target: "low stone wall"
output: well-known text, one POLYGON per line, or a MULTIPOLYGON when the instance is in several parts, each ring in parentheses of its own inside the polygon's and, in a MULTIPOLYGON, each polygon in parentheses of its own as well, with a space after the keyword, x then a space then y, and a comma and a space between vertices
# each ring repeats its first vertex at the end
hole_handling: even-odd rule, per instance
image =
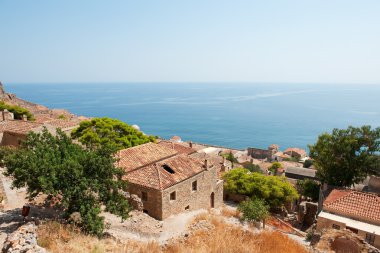
POLYGON ((2 249, 2 253, 49 253, 45 249, 37 245, 37 241, 36 226, 34 223, 30 222, 20 227, 14 232, 8 235, 5 241, 2 249))

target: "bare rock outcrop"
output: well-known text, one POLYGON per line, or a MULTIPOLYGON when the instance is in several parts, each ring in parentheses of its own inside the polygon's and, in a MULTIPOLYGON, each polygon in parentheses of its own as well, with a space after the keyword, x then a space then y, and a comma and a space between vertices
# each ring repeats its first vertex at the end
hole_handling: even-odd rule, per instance
POLYGON ((7 236, 2 249, 2 253, 48 253, 47 250, 37 245, 37 241, 36 226, 34 223, 30 222, 20 227, 15 231, 7 236))
POLYGON ((311 241, 311 245, 315 251, 315 252, 334 253, 334 252, 339 253, 351 252, 352 253, 380 253, 380 250, 365 242, 365 240, 356 234, 349 230, 343 229, 344 230, 327 229, 323 229, 320 234, 314 234, 311 241))

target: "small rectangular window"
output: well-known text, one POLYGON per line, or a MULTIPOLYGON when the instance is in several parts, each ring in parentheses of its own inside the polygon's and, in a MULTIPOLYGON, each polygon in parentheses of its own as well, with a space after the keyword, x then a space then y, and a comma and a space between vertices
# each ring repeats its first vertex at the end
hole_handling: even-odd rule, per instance
POLYGON ((170 200, 176 200, 176 192, 175 191, 171 193, 170 194, 170 200))
POLYGON ((148 196, 147 192, 142 192, 142 201, 148 201, 148 196))
POLYGON ((192 191, 197 191, 197 181, 193 181, 195 182, 192 182, 192 191))
POLYGON ((188 206, 185 207, 185 210, 189 210, 190 208, 189 204, 188 206))
POLYGON ((334 225, 333 223, 332 228, 335 229, 339 230, 340 228, 340 226, 335 224, 334 225))

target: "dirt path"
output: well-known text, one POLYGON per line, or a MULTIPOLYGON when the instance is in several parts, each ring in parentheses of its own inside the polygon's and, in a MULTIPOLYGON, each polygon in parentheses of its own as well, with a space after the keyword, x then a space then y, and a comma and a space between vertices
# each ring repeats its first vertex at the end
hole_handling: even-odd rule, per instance
POLYGON ((25 193, 25 189, 11 189, 12 179, 8 178, 3 175, 4 169, 0 167, 0 182, 3 186, 6 197, 6 201, 4 206, 4 210, 0 211, 0 248, 2 248, 5 239, 8 233, 10 233, 17 229, 22 222, 22 217, 20 216, 21 208, 27 201, 25 198, 26 194, 25 193))
POLYGON ((124 221, 121 221, 121 218, 106 212, 101 215, 105 217, 105 222, 111 226, 105 231, 117 239, 122 240, 136 240, 146 242, 153 241, 159 242, 160 244, 172 238, 182 236, 188 231, 188 226, 195 216, 201 213, 206 213, 206 210, 201 209, 195 211, 187 212, 172 216, 162 221, 158 221, 144 213, 133 211, 130 213, 131 217, 124 221))

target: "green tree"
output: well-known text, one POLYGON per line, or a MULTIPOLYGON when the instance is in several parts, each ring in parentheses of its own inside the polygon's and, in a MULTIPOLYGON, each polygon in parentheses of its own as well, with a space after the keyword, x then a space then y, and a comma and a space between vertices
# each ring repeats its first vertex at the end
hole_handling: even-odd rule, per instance
POLYGON ((28 110, 19 106, 15 105, 6 104, 4 101, 0 101, 0 111, 2 111, 6 109, 14 114, 14 118, 17 119, 22 119, 23 115, 26 115, 28 120, 34 120, 33 114, 28 110))
POLYGON ((282 164, 278 162, 273 162, 271 166, 269 167, 269 171, 271 171, 272 175, 277 175, 278 169, 281 168, 282 168, 282 164))
POLYGON ((239 169, 234 169, 228 172, 223 175, 224 181, 224 189, 229 192, 249 196, 247 197, 262 199, 268 204, 272 207, 281 207, 286 203, 293 200, 298 198, 298 194, 295 188, 283 177, 272 176, 268 176, 258 173, 250 173, 247 169, 241 168, 237 168, 239 169))
POLYGON ((243 164, 244 165, 242 166, 251 172, 263 173, 259 165, 250 163, 251 162, 247 162, 243 164))
POLYGON ((238 163, 237 157, 236 159, 235 156, 231 153, 233 152, 228 152, 230 153, 221 154, 221 156, 226 157, 224 158, 232 163, 232 168, 234 167, 234 163, 238 163))
POLYGON ((104 227, 103 218, 99 216, 102 204, 106 207, 106 211, 119 215, 123 218, 128 217, 129 208, 127 200, 123 197, 123 192, 126 188, 126 183, 122 178, 124 171, 114 166, 115 161, 112 153, 109 149, 101 148, 90 150, 72 142, 72 139, 59 129, 56 136, 51 135, 46 128, 40 133, 29 133, 26 140, 18 151, 5 157, 6 175, 14 177, 13 186, 19 188, 26 185, 29 199, 33 199, 41 193, 46 194, 50 198, 59 199, 59 205, 64 209, 64 217, 68 217, 74 213, 79 213, 81 218, 79 224, 85 232, 101 236, 104 227))
POLYGON ((114 150, 118 150, 142 144, 149 142, 154 142, 155 138, 152 136, 148 136, 141 132, 135 129, 129 125, 119 120, 108 118, 95 118, 90 120, 81 122, 79 127, 73 130, 72 134, 72 138, 77 139, 83 144, 91 148, 95 148, 101 146, 113 149, 114 150))
POLYGON ((298 180, 296 186, 301 195, 308 197, 312 199, 312 201, 318 201, 319 197, 320 184, 317 182, 313 180, 309 179, 305 179, 303 180, 298 180))
POLYGON ((258 199, 249 199, 251 200, 244 201, 239 204, 238 209, 242 214, 242 219, 250 222, 255 221, 262 221, 263 223, 263 228, 265 228, 265 219, 269 217, 269 207, 265 202, 264 200, 258 199))
POLYGON ((380 175, 380 161, 379 157, 380 147, 380 128, 373 129, 369 126, 364 126, 357 128, 351 126, 344 130, 334 129, 331 134, 325 133, 319 136, 316 144, 309 146, 310 150, 310 157, 314 159, 314 164, 317 169, 317 175, 322 182, 331 185, 343 187, 349 187, 364 180, 369 175, 380 175))

